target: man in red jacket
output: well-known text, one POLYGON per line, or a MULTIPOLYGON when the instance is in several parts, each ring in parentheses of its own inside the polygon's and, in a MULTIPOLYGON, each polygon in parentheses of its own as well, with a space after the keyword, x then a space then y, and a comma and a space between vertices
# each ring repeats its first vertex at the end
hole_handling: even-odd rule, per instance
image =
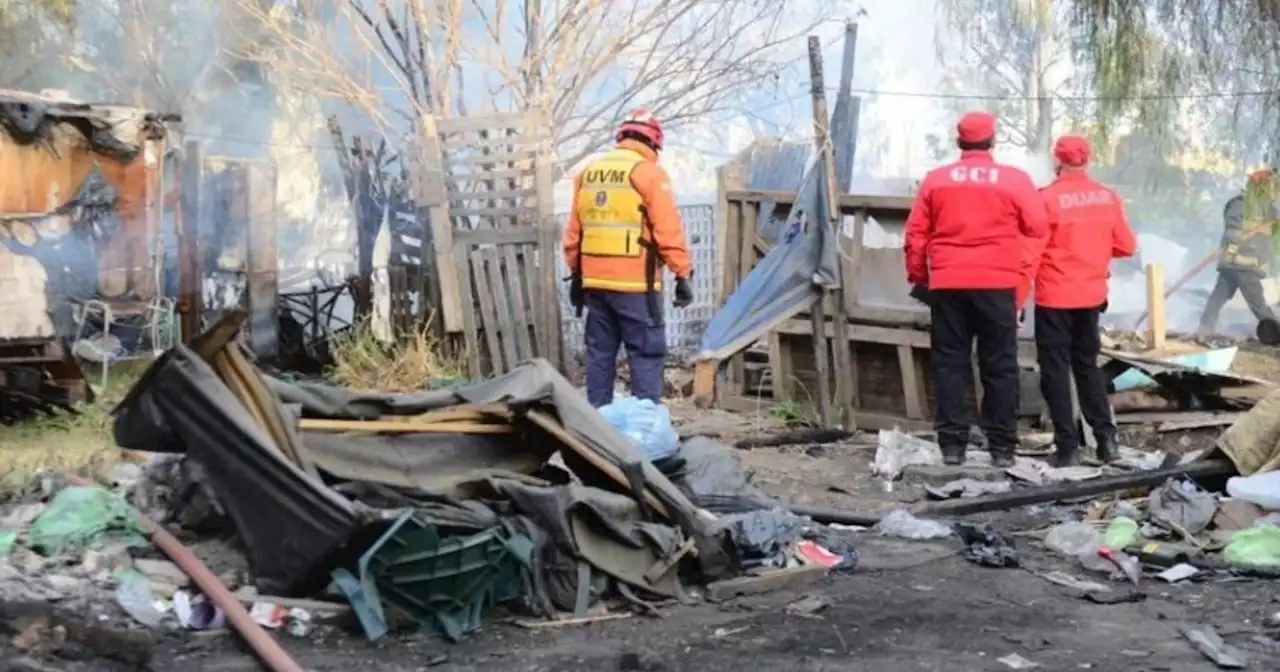
POLYGON ((1029 176, 1023 170, 994 162, 992 154, 996 132, 996 119, 985 111, 965 114, 957 125, 957 143, 962 153, 959 160, 931 171, 922 182, 906 224, 905 257, 908 283, 928 287, 931 312, 931 364, 936 398, 935 427, 946 464, 963 464, 972 422, 966 396, 971 388, 971 354, 976 336, 982 389, 980 426, 985 433, 994 465, 1011 466, 1016 445, 1018 391, 1017 340, 1018 317, 1034 267, 1028 251, 1041 246, 1027 244, 1023 238, 1039 239, 1048 234, 1045 208, 1029 176))
POLYGON ((1100 349, 1099 315, 1107 307, 1109 266, 1111 259, 1133 256, 1137 244, 1127 220, 1121 199, 1115 191, 1091 179, 1085 171, 1091 150, 1086 139, 1076 136, 1064 136, 1057 141, 1054 150, 1058 178, 1041 192, 1047 207, 1051 231, 1036 273, 1034 325, 1043 395, 1054 426, 1057 461, 1061 467, 1078 463, 1080 434, 1073 412, 1071 381, 1073 374, 1081 412, 1096 436, 1098 458, 1106 463, 1117 458, 1116 431, 1106 393, 1106 382, 1096 364, 1100 349))

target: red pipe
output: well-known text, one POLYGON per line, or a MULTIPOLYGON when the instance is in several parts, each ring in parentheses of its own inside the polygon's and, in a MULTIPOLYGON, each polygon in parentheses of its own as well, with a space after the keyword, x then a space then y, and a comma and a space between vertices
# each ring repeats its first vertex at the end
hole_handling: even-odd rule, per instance
MULTIPOLYGON (((135 510, 138 518, 156 546, 190 577, 193 583, 212 601, 223 610, 230 625, 240 634, 253 650, 265 667, 273 672, 304 672, 303 668, 252 618, 238 599, 234 597, 228 589, 203 563, 200 559, 164 528, 135 510)), ((94 483, 77 476, 68 476, 68 481, 79 486, 101 487, 94 483)))

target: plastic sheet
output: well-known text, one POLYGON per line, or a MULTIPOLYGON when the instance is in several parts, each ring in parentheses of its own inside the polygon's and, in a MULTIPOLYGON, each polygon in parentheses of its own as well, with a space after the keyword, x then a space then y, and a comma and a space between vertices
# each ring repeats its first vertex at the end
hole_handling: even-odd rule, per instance
POLYGON ((784 510, 778 509, 767 511, 754 511, 723 516, 720 521, 727 532, 730 541, 737 553, 739 561, 743 569, 758 567, 785 567, 788 563, 794 543, 801 538, 806 524, 806 520, 784 510))
POLYGON ((612 403, 600 408, 600 413, 617 429, 651 462, 664 459, 674 454, 679 449, 679 437, 672 424, 668 409, 650 400, 627 396, 618 398, 612 403))
POLYGON ((68 487, 58 493, 47 508, 34 522, 28 534, 27 543, 30 548, 46 556, 56 555, 67 548, 95 546, 110 538, 132 546, 146 546, 143 528, 131 508, 123 501, 105 490, 95 487, 68 487))
POLYGON ((675 457, 684 461, 683 469, 671 475, 671 480, 688 496, 695 506, 717 513, 733 513, 780 508, 780 503, 751 482, 751 475, 730 448, 705 437, 694 437, 683 443, 675 457))

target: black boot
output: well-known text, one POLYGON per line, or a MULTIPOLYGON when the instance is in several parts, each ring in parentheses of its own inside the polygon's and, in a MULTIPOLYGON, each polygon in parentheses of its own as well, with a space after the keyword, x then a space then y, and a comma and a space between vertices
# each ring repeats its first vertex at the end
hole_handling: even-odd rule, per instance
POLYGON ((964 464, 966 455, 966 446, 962 445, 942 445, 941 449, 943 456, 943 461, 945 465, 956 466, 964 464))
POLYGON ((1103 464, 1107 464, 1115 461, 1120 458, 1118 445, 1114 436, 1108 436, 1104 435, 1096 437, 1097 445, 1096 452, 1097 460, 1103 464))
POLYGON ((1057 446, 1055 455, 1054 466, 1059 467, 1064 467, 1077 466, 1080 462, 1078 446, 1057 446))
POLYGON ((991 457, 992 465, 997 468, 1009 468, 1014 466, 1015 462, 1015 448, 1011 446, 998 448, 993 445, 989 450, 991 457))

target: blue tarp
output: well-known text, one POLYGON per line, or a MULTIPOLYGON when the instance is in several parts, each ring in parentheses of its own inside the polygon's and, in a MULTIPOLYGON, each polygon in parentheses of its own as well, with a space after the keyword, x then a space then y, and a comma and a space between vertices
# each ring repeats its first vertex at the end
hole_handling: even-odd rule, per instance
POLYGON ((825 225, 826 217, 821 213, 813 214, 819 205, 820 172, 815 169, 815 160, 811 156, 799 191, 800 199, 791 210, 783 236, 739 285, 707 327, 696 360, 723 360, 757 340, 778 324, 808 308, 820 292, 819 287, 835 285, 838 274, 838 249, 835 232, 825 225))

